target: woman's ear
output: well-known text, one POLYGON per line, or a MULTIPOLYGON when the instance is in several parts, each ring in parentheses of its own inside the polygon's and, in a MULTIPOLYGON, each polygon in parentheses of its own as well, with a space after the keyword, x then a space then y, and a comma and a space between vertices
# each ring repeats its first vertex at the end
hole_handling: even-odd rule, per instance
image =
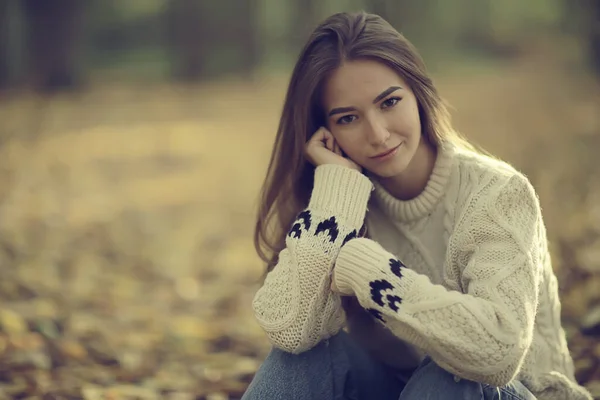
POLYGON ((315 121, 319 127, 322 126, 329 130, 329 125, 328 120, 322 107, 314 105, 313 110, 313 116, 315 116, 315 121))
POLYGON ((421 126, 421 135, 424 136, 425 136, 425 124, 428 122, 426 118, 425 117, 425 113, 420 103, 417 103, 419 119, 419 122, 421 126))

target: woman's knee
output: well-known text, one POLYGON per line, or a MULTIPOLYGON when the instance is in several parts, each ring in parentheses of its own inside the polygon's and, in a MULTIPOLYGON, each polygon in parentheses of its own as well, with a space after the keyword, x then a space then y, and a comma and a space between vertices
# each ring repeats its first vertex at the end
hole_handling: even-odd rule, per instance
POLYGON ((465 379, 459 378, 437 365, 431 358, 427 357, 415 372, 407 384, 401 395, 399 400, 428 399, 478 399, 492 400, 510 398, 528 400, 534 400, 535 396, 520 382, 516 380, 503 387, 493 387, 489 385, 465 379))
POLYGON ((277 348, 273 348, 255 375, 242 399, 247 400, 259 399, 263 400, 291 398, 299 399, 328 398, 333 398, 335 393, 343 391, 344 377, 347 372, 347 360, 343 351, 339 351, 347 339, 345 332, 341 332, 300 354, 292 354, 277 348))
POLYGON ((414 373, 403 390, 399 400, 434 399, 483 399, 482 387, 480 383, 459 378, 440 367, 428 357, 414 373))

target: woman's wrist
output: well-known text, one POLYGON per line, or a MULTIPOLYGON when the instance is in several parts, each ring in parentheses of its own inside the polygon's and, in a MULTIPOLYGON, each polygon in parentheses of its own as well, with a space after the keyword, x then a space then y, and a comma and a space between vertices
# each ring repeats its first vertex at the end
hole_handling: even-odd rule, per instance
POLYGON ((373 185, 369 178, 358 171, 349 167, 333 164, 326 164, 318 166, 315 170, 314 185, 308 208, 322 212, 343 219, 341 222, 349 225, 353 228, 358 230, 362 226, 366 212, 367 205, 373 185))

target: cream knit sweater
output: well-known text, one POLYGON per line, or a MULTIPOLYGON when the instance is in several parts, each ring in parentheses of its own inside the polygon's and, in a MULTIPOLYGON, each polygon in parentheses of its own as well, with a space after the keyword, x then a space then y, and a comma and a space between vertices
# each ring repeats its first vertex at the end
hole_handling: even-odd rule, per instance
POLYGON ((297 218, 286 238, 287 247, 279 254, 278 264, 268 275, 252 302, 256 317, 274 346, 293 353, 302 353, 347 326, 352 336, 383 362, 399 370, 415 368, 426 353, 441 367, 457 376, 495 386, 502 386, 517 378, 540 400, 592 399, 590 395, 575 382, 573 365, 560 321, 560 302, 547 246, 546 234, 536 193, 526 178, 509 165, 447 144, 439 148, 435 166, 425 189, 418 197, 409 201, 399 201, 358 171, 335 165, 323 165, 316 168, 314 187, 308 207, 297 218), (366 217, 370 239, 356 237, 366 217), (335 270, 335 286, 348 297, 331 292, 331 274, 335 270))

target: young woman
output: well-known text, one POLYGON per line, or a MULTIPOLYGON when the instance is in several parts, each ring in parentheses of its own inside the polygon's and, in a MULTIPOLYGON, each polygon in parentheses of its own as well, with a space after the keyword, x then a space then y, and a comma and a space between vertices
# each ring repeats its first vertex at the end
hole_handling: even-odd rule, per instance
POLYGON ((560 305, 538 199, 529 181, 511 166, 476 151, 451 128, 449 115, 415 48, 379 16, 364 13, 332 15, 313 32, 293 71, 264 187, 255 236, 258 251, 268 263, 269 271, 253 302, 256 317, 274 346, 242 398, 266 400, 273 399, 592 399, 577 383, 560 320, 560 305))

